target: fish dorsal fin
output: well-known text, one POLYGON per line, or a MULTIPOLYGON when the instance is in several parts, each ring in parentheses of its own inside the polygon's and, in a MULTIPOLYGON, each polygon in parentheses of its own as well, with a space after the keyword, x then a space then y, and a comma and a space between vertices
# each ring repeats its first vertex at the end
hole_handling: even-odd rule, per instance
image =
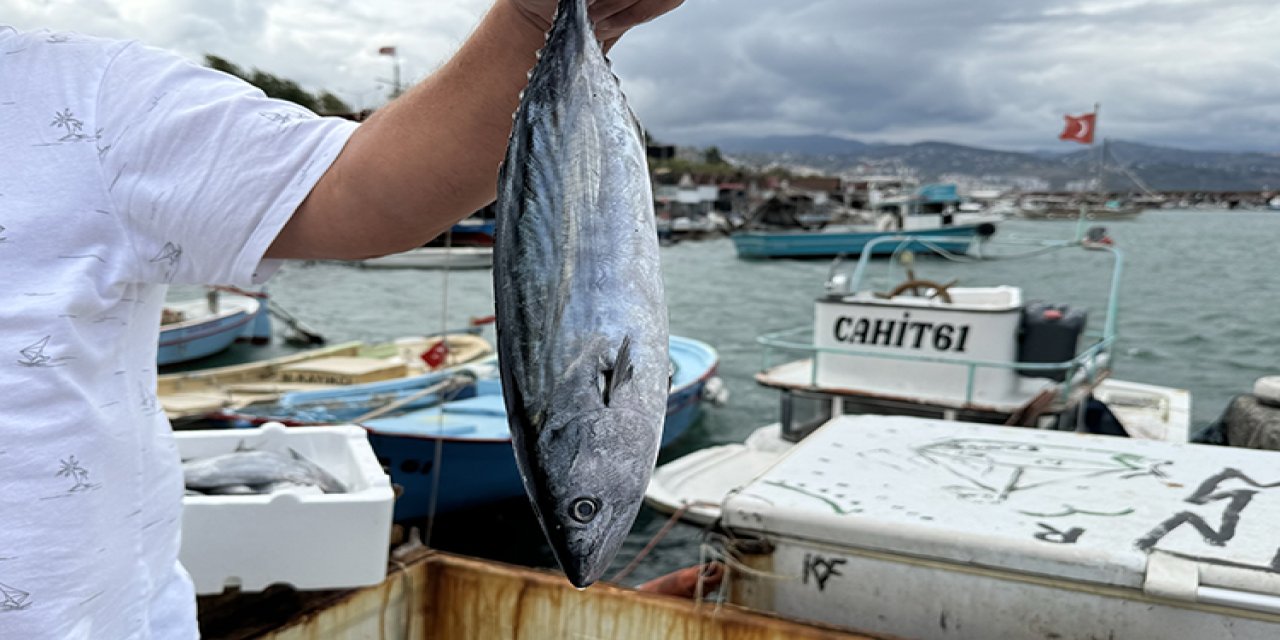
POLYGON ((633 366, 631 360, 631 340, 629 334, 623 338, 612 368, 603 370, 604 381, 603 390, 603 401, 606 407, 610 405, 616 391, 626 382, 631 379, 633 372, 633 366))

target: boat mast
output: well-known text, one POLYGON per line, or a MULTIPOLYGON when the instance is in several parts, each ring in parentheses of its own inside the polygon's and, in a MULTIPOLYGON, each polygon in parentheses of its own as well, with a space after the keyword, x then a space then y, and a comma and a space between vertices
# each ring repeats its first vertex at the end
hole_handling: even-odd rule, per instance
MULTIPOLYGON (((1095 193, 1100 205, 1105 205, 1105 196, 1103 192, 1102 151, 1097 148, 1097 131, 1098 115, 1100 111, 1100 103, 1095 103, 1093 114, 1093 121, 1090 142, 1090 151, 1095 155, 1095 193)), ((1084 237, 1086 220, 1088 216, 1089 208, 1094 205, 1089 201, 1088 197, 1084 197, 1081 202, 1077 220, 1076 241, 1081 241, 1084 237)))
POLYGON ((1106 140, 1103 141, 1103 146, 1100 150, 1097 146, 1097 131, 1100 109, 1100 103, 1095 103, 1093 125, 1094 129, 1091 144, 1092 150, 1095 154, 1095 189, 1098 196, 1100 204, 1105 204, 1106 198, 1103 169, 1104 156, 1106 147, 1106 140))

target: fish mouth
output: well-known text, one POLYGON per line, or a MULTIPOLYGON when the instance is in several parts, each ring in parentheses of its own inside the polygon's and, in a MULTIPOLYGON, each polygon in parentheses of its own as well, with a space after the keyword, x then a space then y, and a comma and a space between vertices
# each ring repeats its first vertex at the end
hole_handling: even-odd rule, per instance
POLYGON ((562 561, 561 565, 566 577, 573 586, 578 589, 585 589, 601 579, 607 568, 604 563, 596 562, 574 562, 567 564, 562 561))

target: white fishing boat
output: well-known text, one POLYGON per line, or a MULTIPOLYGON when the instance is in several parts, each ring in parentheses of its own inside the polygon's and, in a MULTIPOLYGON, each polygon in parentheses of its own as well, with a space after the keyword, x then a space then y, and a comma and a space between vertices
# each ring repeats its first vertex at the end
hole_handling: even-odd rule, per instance
POLYGON ((880 295, 863 287, 870 261, 864 256, 850 277, 838 264, 829 276, 826 295, 816 301, 814 327, 766 335, 758 340, 766 349, 764 368, 756 377, 757 383, 780 392, 780 422, 757 429, 743 444, 730 444, 694 452, 657 469, 645 497, 652 507, 704 525, 718 518, 724 498, 770 467, 814 429, 844 414, 902 415, 1186 443, 1190 427, 1190 394, 1184 390, 1109 378, 1115 333, 1121 253, 1106 244, 1061 243, 1040 248, 1114 257, 1108 308, 1098 331, 1089 331, 1084 313, 1068 305, 1026 304, 1021 288, 1006 286, 960 288, 912 278, 880 295), (780 353, 797 359, 772 364, 780 353))
POLYGON ((1086 196, 1042 195, 1027 194, 1019 199, 1016 212, 1020 218, 1036 220, 1077 220, 1083 213, 1084 219, 1092 221, 1110 221, 1134 219, 1143 213, 1146 208, 1137 202, 1126 199, 1114 199, 1104 200, 1092 199, 1086 196))
POLYGON ((405 252, 358 261, 359 265, 366 268, 391 269, 484 269, 492 267, 493 255, 493 247, 422 247, 405 252))

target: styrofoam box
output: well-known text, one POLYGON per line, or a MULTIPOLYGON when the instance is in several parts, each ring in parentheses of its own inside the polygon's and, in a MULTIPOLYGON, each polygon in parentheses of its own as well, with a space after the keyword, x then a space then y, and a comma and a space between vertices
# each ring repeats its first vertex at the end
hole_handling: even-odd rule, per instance
POLYGON ((292 449, 331 473, 347 487, 347 493, 310 495, 281 492, 269 495, 231 496, 186 496, 184 503, 180 560, 193 578, 197 594, 216 594, 233 585, 246 592, 260 591, 279 582, 301 590, 347 588, 377 584, 385 578, 394 496, 389 480, 368 443, 366 431, 356 426, 289 428, 273 423, 254 429, 175 432, 175 438, 183 460, 232 452, 238 447, 279 451, 292 449))
POLYGON ((837 417, 797 444, 776 465, 724 500, 723 524, 739 538, 763 537, 770 543, 755 561, 769 568, 768 578, 746 573, 737 579, 733 602, 789 616, 857 628, 872 633, 925 640, 982 640, 1024 638, 1147 640, 1184 639, 1276 640, 1280 628, 1280 452, 1173 443, 893 416, 837 417))

